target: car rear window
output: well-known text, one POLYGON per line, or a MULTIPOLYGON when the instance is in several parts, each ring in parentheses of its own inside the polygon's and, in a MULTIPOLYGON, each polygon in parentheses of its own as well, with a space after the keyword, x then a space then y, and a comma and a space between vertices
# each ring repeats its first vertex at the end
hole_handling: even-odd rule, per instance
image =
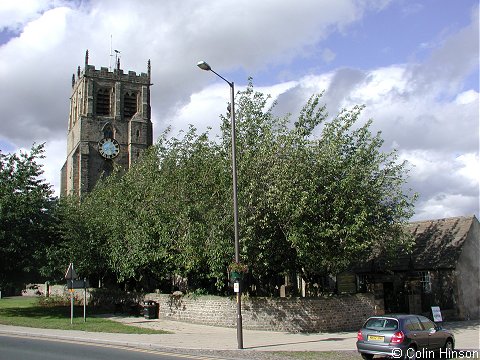
POLYGON ((398 322, 396 319, 384 318, 371 318, 366 321, 364 327, 368 329, 383 331, 382 330, 388 331, 386 330, 397 330, 398 328, 398 322))

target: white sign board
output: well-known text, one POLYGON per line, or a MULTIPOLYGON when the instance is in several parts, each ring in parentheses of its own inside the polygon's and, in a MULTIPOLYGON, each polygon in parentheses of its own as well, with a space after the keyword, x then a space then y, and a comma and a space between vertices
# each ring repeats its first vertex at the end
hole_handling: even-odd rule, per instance
POLYGON ((441 322, 443 321, 441 311, 439 306, 432 306, 431 308, 433 317, 433 321, 436 322, 441 322))
POLYGON ((240 285, 239 282, 235 282, 234 285, 234 291, 235 293, 239 293, 240 289, 240 285))

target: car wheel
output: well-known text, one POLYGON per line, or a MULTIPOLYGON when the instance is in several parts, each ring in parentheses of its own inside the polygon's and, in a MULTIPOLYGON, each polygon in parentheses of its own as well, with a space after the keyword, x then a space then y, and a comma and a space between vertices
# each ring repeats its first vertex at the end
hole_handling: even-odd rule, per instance
POLYGON ((453 342, 451 339, 447 339, 447 340, 444 346, 444 350, 452 350, 454 349, 453 342))
POLYGON ((451 352, 452 354, 454 347, 453 342, 449 337, 446 342, 443 348, 444 351, 446 355, 446 358, 450 358, 451 352))
POLYGON ((363 359, 368 360, 372 360, 374 355, 370 354, 366 354, 362 353, 361 355, 363 359))

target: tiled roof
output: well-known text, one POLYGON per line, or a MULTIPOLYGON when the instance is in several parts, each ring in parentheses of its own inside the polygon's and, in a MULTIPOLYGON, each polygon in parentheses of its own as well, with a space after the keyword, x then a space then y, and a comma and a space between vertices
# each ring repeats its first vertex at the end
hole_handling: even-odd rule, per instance
POLYGON ((407 225, 407 227, 415 237, 415 244, 411 256, 411 265, 415 270, 442 269, 454 269, 461 252, 463 244, 467 237, 468 233, 472 227, 473 221, 479 221, 473 216, 468 217, 456 217, 434 220, 414 222, 407 225))
POLYGON ((363 273, 367 272, 381 272, 391 270, 401 271, 445 269, 455 269, 457 262, 462 250, 462 247, 474 223, 478 221, 474 215, 467 217, 456 217, 432 220, 412 222, 405 226, 415 236, 415 242, 410 255, 405 251, 399 250, 394 258, 388 264, 382 259, 377 259, 356 266, 354 271, 363 273))

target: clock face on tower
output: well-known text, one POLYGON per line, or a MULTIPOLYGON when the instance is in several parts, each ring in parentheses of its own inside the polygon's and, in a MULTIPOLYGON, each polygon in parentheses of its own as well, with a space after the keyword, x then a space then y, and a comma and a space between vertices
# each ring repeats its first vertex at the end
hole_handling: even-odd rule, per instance
POLYGON ((103 138, 103 139, 99 141, 98 145, 99 151, 102 156, 107 159, 112 159, 116 157, 119 153, 120 148, 119 144, 115 139, 109 138, 103 138))

